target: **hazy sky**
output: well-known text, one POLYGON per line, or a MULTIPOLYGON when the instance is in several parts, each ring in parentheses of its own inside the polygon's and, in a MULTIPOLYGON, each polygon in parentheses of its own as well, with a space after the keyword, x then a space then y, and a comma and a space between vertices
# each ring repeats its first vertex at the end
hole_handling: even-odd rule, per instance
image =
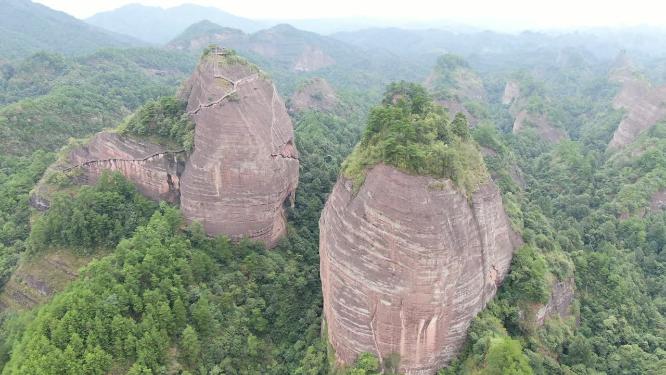
POLYGON ((515 22, 517 27, 560 28, 595 26, 633 26, 637 25, 666 26, 666 3, 656 0, 473 0, 323 0, 158 0, 35 0, 55 9, 61 10, 80 18, 84 18, 101 11, 110 10, 129 3, 137 3, 169 7, 185 3, 192 3, 215 6, 231 13, 249 18, 278 19, 324 18, 333 17, 366 17, 387 19, 412 20, 450 20, 478 25, 510 24, 515 22))

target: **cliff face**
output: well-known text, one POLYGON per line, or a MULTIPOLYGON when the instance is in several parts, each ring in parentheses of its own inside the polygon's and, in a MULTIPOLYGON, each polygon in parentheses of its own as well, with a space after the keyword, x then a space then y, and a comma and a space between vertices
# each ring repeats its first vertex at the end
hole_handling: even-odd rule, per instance
POLYGON ((520 87, 518 83, 514 81, 509 81, 506 85, 503 93, 502 100, 502 105, 509 105, 513 103, 513 101, 520 97, 520 87))
POLYGON ((666 117, 666 86, 653 87, 650 83, 638 74, 627 59, 621 57, 610 75, 610 81, 620 84, 620 90, 613 101, 613 108, 625 110, 625 114, 607 147, 612 150, 620 149, 631 143, 642 133, 647 130, 666 117))
POLYGON ((530 128, 534 128, 539 135, 550 142, 557 143, 567 138, 566 133, 562 130, 552 125, 545 114, 532 113, 526 110, 520 110, 515 116, 512 132, 515 134, 520 132, 525 129, 530 128))
POLYGON ((272 83, 257 69, 235 56, 217 50, 204 57, 181 94, 187 105, 187 111, 195 123, 194 151, 172 150, 133 137, 104 132, 97 135, 85 146, 71 152, 69 159, 70 166, 64 171, 81 170, 82 183, 93 183, 105 169, 118 171, 137 185, 140 191, 148 197, 180 204, 184 217, 188 220, 201 222, 209 235, 226 234, 233 239, 248 238, 261 241, 272 247, 287 230, 283 205, 292 200, 298 183, 299 162, 294 140, 292 124, 285 107, 272 83))
POLYGON ((104 132, 96 134, 87 145, 72 151, 69 155, 70 166, 65 171, 76 169, 83 170, 79 182, 93 185, 104 170, 118 171, 135 184, 141 193, 155 200, 163 200, 173 203, 177 203, 179 199, 180 177, 184 168, 185 151, 181 150, 171 150, 146 141, 142 141, 110 132, 104 132))
POLYGON ((322 78, 313 78, 297 90, 292 96, 289 101, 289 109, 290 113, 300 112, 305 110, 328 111, 335 109, 339 102, 335 91, 327 81, 322 78))
POLYGON ((575 283, 573 278, 569 278, 564 280, 554 282, 551 288, 551 295, 547 303, 538 309, 536 313, 535 320, 537 325, 540 326, 544 325, 546 319, 558 316, 564 318, 571 316, 571 305, 573 301, 575 293, 575 283))
POLYGON ((509 81, 505 86, 504 92, 502 98, 502 104, 509 106, 509 111, 514 118, 514 123, 511 131, 516 134, 526 129, 531 128, 535 130, 540 137, 553 143, 559 142, 567 138, 566 132, 552 124, 548 117, 545 113, 536 113, 527 109, 528 99, 521 96, 520 84, 515 81, 509 81))
POLYGON ((471 320, 493 296, 508 271, 514 248, 519 241, 511 231, 498 190, 492 182, 485 183, 472 195, 470 203, 465 195, 457 191, 449 180, 437 180, 430 177, 408 175, 389 166, 380 164, 371 169, 357 195, 353 193, 350 180, 339 178, 320 218, 320 257, 325 316, 329 339, 340 364, 351 364, 361 352, 371 352, 383 359, 395 353, 400 355, 400 371, 409 374, 433 374, 460 351, 471 320))
POLYGON ((448 109, 452 120, 457 113, 463 113, 472 127, 476 126, 480 120, 477 115, 472 114, 467 107, 470 103, 480 104, 486 102, 486 92, 482 80, 472 69, 465 65, 461 66, 450 67, 440 61, 437 65, 434 70, 426 79, 424 83, 427 88, 434 94, 439 104, 448 109))
POLYGON ((284 105, 272 83, 263 77, 258 70, 249 65, 234 63, 223 56, 213 54, 203 60, 187 84, 183 94, 187 101, 187 111, 191 114, 196 125, 194 151, 188 160, 181 182, 181 209, 188 220, 200 221, 209 234, 226 234, 233 238, 248 237, 262 241, 272 246, 284 234, 286 227, 283 205, 294 195, 298 182, 299 161, 294 141, 292 124, 284 105))

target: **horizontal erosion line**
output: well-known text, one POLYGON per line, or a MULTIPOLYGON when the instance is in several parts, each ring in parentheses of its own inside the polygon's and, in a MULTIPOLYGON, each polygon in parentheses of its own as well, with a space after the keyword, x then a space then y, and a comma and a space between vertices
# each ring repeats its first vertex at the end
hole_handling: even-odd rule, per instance
POLYGON ((177 151, 166 151, 153 154, 146 157, 142 159, 106 159, 92 160, 76 165, 63 169, 62 168, 62 172, 67 172, 80 167, 87 166, 94 164, 106 162, 144 162, 156 157, 169 154, 175 155, 176 154, 185 153, 187 150, 179 150, 177 151))

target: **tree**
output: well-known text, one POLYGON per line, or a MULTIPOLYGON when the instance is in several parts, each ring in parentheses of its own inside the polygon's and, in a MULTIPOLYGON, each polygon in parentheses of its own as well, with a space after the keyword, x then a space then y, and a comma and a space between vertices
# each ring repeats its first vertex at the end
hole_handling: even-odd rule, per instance
POLYGON ((181 351, 184 361, 188 366, 193 367, 196 363, 200 353, 201 349, 199 339, 195 329, 188 325, 183 331, 181 337, 181 351))
POLYGON ((506 337, 502 338, 492 338, 486 360, 487 364, 483 371, 483 375, 531 375, 533 372, 529 365, 527 357, 522 352, 520 343, 516 340, 506 337))
POLYGON ((452 123, 452 132, 463 140, 469 140, 471 136, 470 134, 469 125, 467 119, 464 114, 460 112, 456 114, 452 123))

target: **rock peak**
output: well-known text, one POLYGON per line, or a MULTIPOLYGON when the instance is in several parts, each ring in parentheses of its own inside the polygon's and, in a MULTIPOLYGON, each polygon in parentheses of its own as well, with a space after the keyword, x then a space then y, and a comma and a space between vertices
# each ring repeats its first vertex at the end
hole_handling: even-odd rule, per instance
POLYGON ((238 56, 231 50, 219 48, 209 48, 181 93, 181 97, 187 100, 187 110, 196 125, 195 129, 194 150, 188 161, 182 177, 181 194, 181 209, 187 219, 201 222, 209 234, 227 234, 235 239, 246 237, 262 241, 271 246, 286 232, 286 222, 283 205, 293 199, 298 181, 299 160, 294 141, 293 127, 284 104, 272 82, 256 67, 238 56))
MULTIPOLYGON (((151 198, 180 204, 183 215, 187 220, 200 222, 209 235, 226 235, 234 239, 247 238, 260 241, 271 247, 286 233, 285 204, 292 202, 298 182, 299 165, 298 154, 294 141, 293 127, 284 104, 272 82, 256 67, 227 49, 212 47, 207 49, 194 73, 184 86, 179 95, 186 113, 194 123, 194 147, 192 151, 166 149, 135 134, 99 133, 86 145, 72 151, 69 156, 69 169, 83 169, 83 183, 92 182, 105 170, 119 171, 138 186, 140 191, 151 198)), ((163 125, 158 122, 153 127, 163 125)))

